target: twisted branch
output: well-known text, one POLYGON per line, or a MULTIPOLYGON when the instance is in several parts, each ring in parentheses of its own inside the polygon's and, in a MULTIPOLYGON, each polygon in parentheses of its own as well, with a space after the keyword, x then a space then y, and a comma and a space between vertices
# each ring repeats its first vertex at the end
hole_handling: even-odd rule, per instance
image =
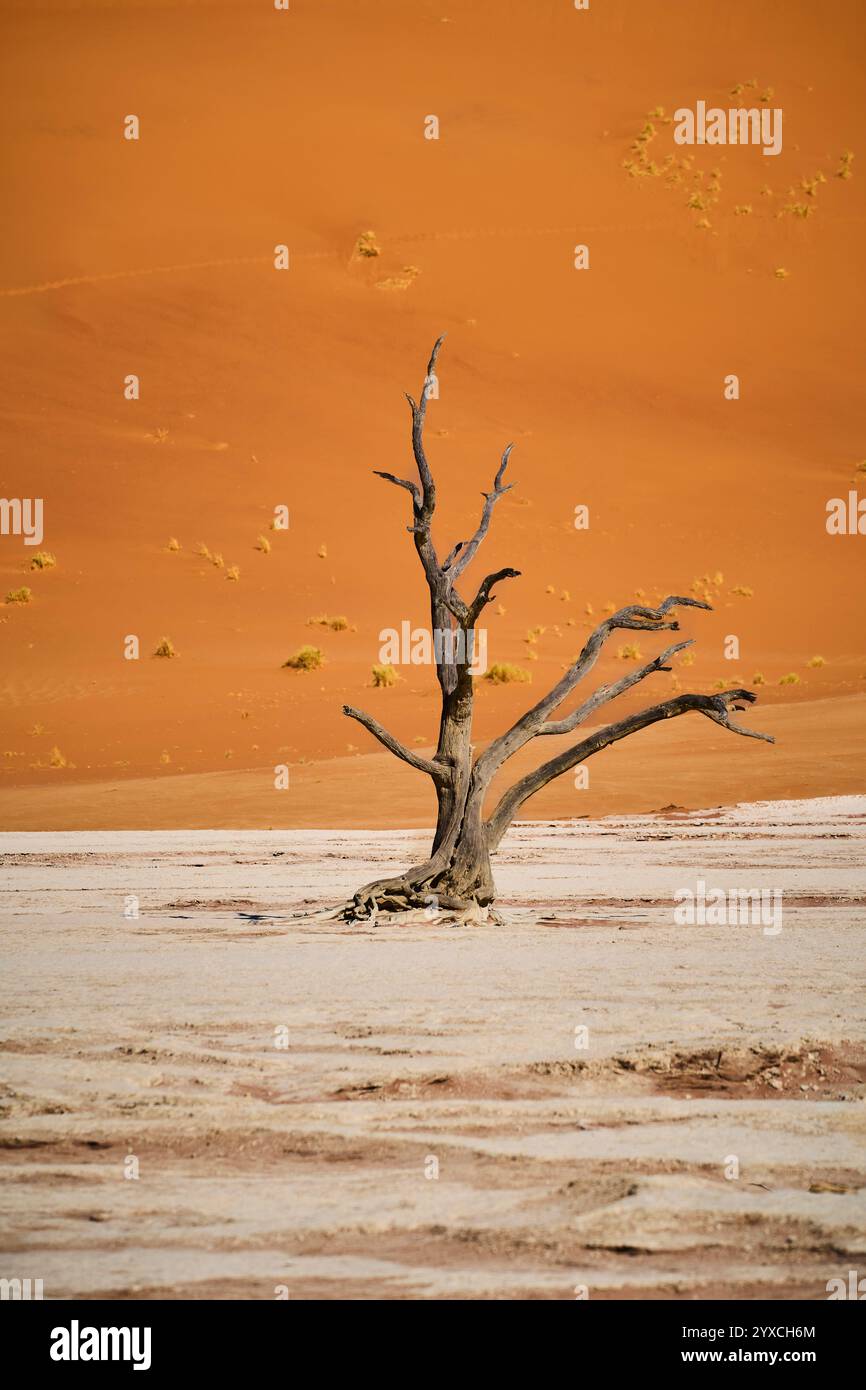
POLYGON ((344 704, 343 709, 344 714, 360 723, 393 754, 417 770, 424 772, 438 783, 444 784, 448 774, 444 767, 414 752, 403 745, 373 717, 367 713, 344 704))
POLYGON ((514 444, 508 444, 503 452, 500 465, 495 477, 492 492, 481 493, 485 501, 479 526, 469 542, 459 542, 452 556, 459 550, 459 556, 453 566, 452 579, 456 580, 472 560, 489 529, 495 505, 515 484, 501 485, 514 444))
POLYGON ((743 689, 735 689, 716 695, 684 694, 626 717, 620 721, 602 728, 521 778, 503 795, 486 823, 490 850, 494 849, 519 808, 524 802, 554 779, 602 749, 654 723, 689 712, 700 712, 732 732, 774 743, 773 736, 745 728, 731 721, 728 715, 728 706, 740 709, 744 707, 740 702, 754 703, 757 698, 754 693, 743 689))
POLYGON ((581 724, 602 705, 611 701, 653 673, 659 671, 669 672, 672 668, 667 663, 675 654, 694 644, 694 639, 689 639, 669 647, 644 666, 630 672, 615 683, 599 687, 590 698, 569 715, 557 721, 547 720, 538 731, 539 736, 569 733, 581 724))
MULTIPOLYGON (((549 717, 564 701, 580 681, 592 670, 607 639, 615 630, 638 630, 642 631, 679 630, 679 622, 675 619, 669 621, 665 618, 672 608, 686 606, 710 610, 711 605, 697 599, 673 595, 668 597, 656 608, 639 605, 628 605, 600 623, 591 634, 578 657, 550 692, 528 711, 509 729, 492 742, 476 761, 476 775, 487 783, 501 765, 528 742, 543 731, 549 717)), ((642 679, 643 675, 634 674, 636 679, 642 679)), ((660 669, 651 663, 651 669, 660 669)))
POLYGON ((491 591, 494 585, 504 579, 520 577, 521 572, 510 567, 501 569, 486 576, 480 586, 475 598, 469 606, 468 613, 468 626, 473 627, 484 608, 494 597, 491 591))

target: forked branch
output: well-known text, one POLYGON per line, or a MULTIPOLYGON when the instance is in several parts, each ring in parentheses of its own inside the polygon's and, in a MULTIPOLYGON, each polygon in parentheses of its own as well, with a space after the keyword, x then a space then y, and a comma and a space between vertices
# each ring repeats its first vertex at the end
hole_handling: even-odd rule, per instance
POLYGON ((513 447, 510 443, 503 452, 499 468, 496 474, 492 492, 482 494, 485 500, 481 519, 477 530, 468 542, 459 542, 449 558, 453 560, 453 568, 451 572, 452 581, 457 579, 474 557, 488 531, 496 503, 516 485, 512 483, 503 486, 502 482, 513 447))
MULTIPOLYGON (((634 630, 654 632, 664 630, 679 631, 679 622, 675 619, 668 620, 667 615, 674 607, 687 606, 710 610, 710 605, 694 598, 671 595, 655 608, 639 605, 629 605, 602 621, 591 634, 578 657, 550 692, 528 711, 509 729, 490 744, 477 760, 476 774, 487 783, 501 765, 534 737, 545 732, 549 717, 567 698, 578 684, 593 668, 606 641, 615 630, 634 630)), ((625 688, 659 668, 654 661, 644 672, 633 674, 625 688)), ((659 660, 666 658, 669 653, 663 653, 659 660)), ((582 721, 578 718, 571 727, 582 721)))
POLYGON ((604 748, 654 723, 690 712, 700 712, 732 732, 774 743, 773 736, 745 728, 729 719, 729 708, 744 709, 742 702, 754 703, 757 697, 749 690, 735 689, 716 695, 684 694, 634 714, 598 730, 577 744, 570 747, 520 779, 503 795, 486 823, 490 851, 494 849, 522 804, 551 781, 604 748))
POLYGON ((538 731, 538 735, 554 735, 567 733, 585 722, 598 708, 616 698, 653 673, 661 671, 669 672, 672 668, 667 664, 677 653, 692 645, 695 639, 689 639, 669 647, 644 666, 631 671, 617 682, 599 687, 585 702, 569 715, 559 720, 547 720, 538 731))
MULTIPOLYGON (((434 632, 451 630, 454 621, 465 630, 471 629, 486 604, 490 601, 492 585, 500 579, 517 576, 519 571, 504 569, 486 577, 471 604, 467 604, 455 587, 456 581, 470 563, 488 532, 495 504, 514 484, 502 484, 513 446, 509 444, 504 451, 490 492, 483 494, 485 501, 479 526, 470 541, 458 541, 440 564, 431 535, 431 524, 436 502, 436 486, 424 446, 423 432, 431 381, 435 374, 438 355, 445 335, 438 338, 431 352, 423 387, 418 401, 406 394, 412 413, 412 446, 419 477, 419 483, 382 470, 374 470, 375 475, 411 493, 413 507, 413 524, 409 528, 425 573, 431 598, 431 619, 434 632)), ((449 695, 457 688, 459 674, 454 661, 444 660, 437 664, 437 675, 444 694, 449 695)), ((463 684, 472 679, 463 671, 463 684)))

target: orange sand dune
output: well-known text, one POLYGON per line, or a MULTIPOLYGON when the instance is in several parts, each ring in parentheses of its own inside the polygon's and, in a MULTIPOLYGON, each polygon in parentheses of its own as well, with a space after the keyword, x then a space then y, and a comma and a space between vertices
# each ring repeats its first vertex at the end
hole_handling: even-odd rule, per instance
MULTIPOLYGON (((657 811, 669 807, 693 810, 737 802, 746 784, 753 800, 785 800, 803 797, 813 787, 823 796, 854 794, 862 789, 866 749, 866 694, 761 710, 760 727, 778 738, 775 746, 737 739, 696 715, 647 730, 588 761, 589 785, 577 787, 573 773, 558 779, 525 806, 520 819, 592 817, 657 811)), ((383 752, 309 762, 291 767, 289 788, 277 791, 272 768, 178 774, 87 782, 73 782, 0 790, 0 822, 6 830, 32 830, 209 828, 213 829, 430 827, 435 821, 435 799, 429 779, 383 752)), ((493 784, 493 798, 512 780, 566 745, 564 738, 545 738, 543 751, 528 748, 508 763, 505 777, 493 784)))
MULTIPOLYGON (((544 816, 862 790, 866 632, 861 594, 866 537, 827 535, 826 501, 866 487, 862 355, 865 116, 860 98, 866 17, 856 0, 778 6, 610 3, 584 12, 535 0, 359 5, 332 0, 279 12, 265 5, 4 5, 3 85, 9 107, 0 275, 3 496, 44 498, 48 570, 28 570, 36 548, 0 535, 1 594, 29 586, 32 602, 0 604, 0 786, 3 827, 414 824, 430 821, 428 792, 339 713, 344 702, 368 708, 409 744, 430 745, 438 719, 431 669, 407 665, 392 689, 369 688, 383 628, 427 621, 424 585, 407 531, 409 498, 371 474, 411 470, 404 389, 418 393, 432 339, 448 331, 427 439, 440 490, 437 537, 442 550, 472 530, 504 444, 515 441, 510 492, 471 576, 511 564, 523 572, 488 610, 489 656, 530 670, 532 686, 480 687, 476 732, 480 744, 555 680, 608 603, 709 590, 715 612, 686 614, 695 664, 655 678, 646 698, 763 675, 762 703, 745 718, 780 735, 777 749, 724 736, 705 721, 648 733, 596 761, 590 793, 557 786, 525 809, 544 816), (784 108, 784 149, 776 158, 747 147, 676 147, 668 115, 703 98, 727 108, 735 86, 755 80, 735 100, 784 108), (287 656, 308 641, 323 649, 325 666, 309 673, 280 669, 287 656), (278 811, 262 780, 280 762, 293 770, 278 811), (374 230, 381 255, 352 256, 359 234, 374 230), (348 631, 307 626, 319 615, 347 617, 348 631), (268 530, 277 505, 290 508, 289 531, 268 530), (122 139, 126 114, 140 116, 141 139, 122 139), (124 378, 140 376, 140 400, 124 400, 124 378), (168 661, 151 655, 164 635, 179 653, 168 661), (573 269, 575 245, 589 246, 590 269, 573 269), (740 400, 724 399, 724 377, 739 375, 740 400), (590 530, 574 530, 577 505, 590 507, 590 530), (273 269, 278 244, 290 247, 290 269, 273 269), (439 116, 440 139, 424 140, 427 115, 439 116), (123 658, 129 635, 140 639, 140 660, 123 658), (725 659, 727 637, 739 638, 740 659, 725 659)), ((603 681, 624 668, 615 641, 594 674, 603 681)))

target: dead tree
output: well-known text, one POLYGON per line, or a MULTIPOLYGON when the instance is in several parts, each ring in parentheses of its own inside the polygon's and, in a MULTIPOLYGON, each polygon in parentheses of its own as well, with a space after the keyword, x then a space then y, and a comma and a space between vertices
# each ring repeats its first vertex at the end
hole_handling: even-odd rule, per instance
POLYGON ((358 890, 343 912, 349 918, 366 919, 382 911, 400 911, 435 904, 458 911, 490 905, 496 896, 490 860, 508 827, 527 800, 553 780, 601 750, 648 726, 695 710, 733 733, 774 742, 773 738, 733 722, 729 713, 757 700, 753 691, 734 689, 711 695, 681 694, 592 731, 513 783, 485 816, 485 804, 491 781, 507 760, 534 739, 572 733, 614 699, 657 671, 671 671, 670 660, 692 642, 681 640, 611 684, 601 686, 562 718, 553 716, 593 668, 606 641, 614 631, 678 631, 679 623, 670 613, 680 607, 710 609, 709 604, 690 597, 669 596, 656 608, 631 604, 607 618, 592 632, 579 655, 552 690, 477 755, 472 747, 473 679, 470 669, 475 628, 498 583, 520 576, 510 567, 485 575, 471 600, 461 596, 456 586, 487 534, 496 505, 514 484, 503 483, 512 445, 506 446, 490 492, 486 492, 479 526, 469 541, 458 541, 440 561, 430 532, 436 504, 436 486, 424 448, 423 433, 430 387, 443 338, 433 348, 419 401, 407 395, 412 417, 412 445, 419 481, 376 470, 376 474, 408 492, 412 500, 412 535, 429 590, 432 630, 447 637, 437 645, 436 673, 441 692, 441 711, 437 749, 430 759, 406 747, 367 713, 345 705, 342 712, 361 724, 393 754, 432 780, 439 805, 431 857, 396 876, 372 882, 358 890))

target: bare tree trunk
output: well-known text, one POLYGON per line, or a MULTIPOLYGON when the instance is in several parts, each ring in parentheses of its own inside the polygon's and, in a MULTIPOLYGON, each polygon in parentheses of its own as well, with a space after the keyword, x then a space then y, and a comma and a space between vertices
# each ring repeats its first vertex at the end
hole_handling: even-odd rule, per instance
POLYGON ((442 700, 437 750, 430 760, 403 746, 371 716, 346 705, 343 712, 360 722, 393 754, 433 779, 438 801, 437 824, 430 857, 394 877, 375 881, 359 889, 342 911, 349 920, 373 917, 382 912, 431 907, 458 910, 489 907, 496 897, 490 858, 522 804, 550 781, 607 746, 652 724, 688 712, 699 712, 733 732, 773 743, 773 738, 732 722, 730 712, 756 700, 753 693, 739 688, 716 695, 684 694, 601 728, 525 775, 503 794, 486 820, 485 803, 492 779, 507 760, 534 738, 571 732, 609 702, 655 672, 672 670, 667 662, 692 641, 678 642, 611 685, 601 686, 577 708, 560 719, 551 718, 595 664, 608 637, 616 630, 678 631, 679 621, 668 616, 675 607, 710 608, 694 598, 671 596, 656 608, 630 604, 604 621, 591 633, 578 657, 554 688, 476 757, 472 746, 473 680, 470 669, 475 628, 499 581, 520 576, 510 567, 485 576, 472 602, 466 603, 454 586, 486 536, 496 503, 514 484, 502 484, 512 446, 505 448, 491 493, 486 493, 480 523, 471 540, 458 542, 440 563, 430 533, 437 492, 424 449, 423 430, 429 389, 442 339, 433 347, 419 403, 407 396, 412 412, 412 443, 419 483, 376 470, 378 475, 411 493, 413 501, 413 537, 429 588, 433 634, 445 639, 437 649, 437 674, 442 700))

